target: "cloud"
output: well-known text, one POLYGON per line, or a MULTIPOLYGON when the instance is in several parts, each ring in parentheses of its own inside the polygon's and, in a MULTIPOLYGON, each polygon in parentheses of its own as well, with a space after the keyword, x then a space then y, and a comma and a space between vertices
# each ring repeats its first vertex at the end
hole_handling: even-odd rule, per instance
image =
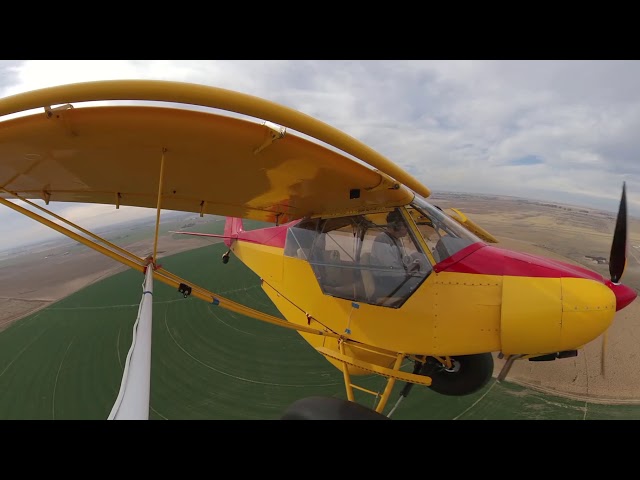
POLYGON ((537 165, 545 162, 539 157, 535 155, 525 155, 527 156, 517 158, 507 162, 508 165, 515 165, 513 166, 522 165, 537 165))
MULTIPOLYGON (((431 189, 520 196, 611 209, 617 208, 622 182, 626 180, 630 214, 640 216, 640 88, 640 61, 435 61, 327 60, 267 61, 155 60, 19 61, 0 61, 0 97, 54 85, 95 80, 133 78, 184 81, 231 89, 277 102, 315 117, 366 143, 412 174, 431 189)), ((93 208, 67 211, 87 221, 96 211, 103 220, 112 218, 93 208)), ((8 224, 19 225, 13 216, 0 218, 8 224)))

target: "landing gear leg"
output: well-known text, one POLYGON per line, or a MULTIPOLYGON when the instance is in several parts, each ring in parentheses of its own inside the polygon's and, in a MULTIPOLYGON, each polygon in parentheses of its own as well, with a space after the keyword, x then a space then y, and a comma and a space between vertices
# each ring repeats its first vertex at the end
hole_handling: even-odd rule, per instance
MULTIPOLYGON (((393 407, 387 415, 389 419, 393 413, 399 405, 404 398, 406 398, 415 384, 413 383, 407 382, 401 391, 398 399, 393 407)), ((416 360, 414 364, 413 374, 420 374, 423 367, 424 367, 424 363, 416 360)))
POLYGON ((229 260, 230 256, 229 256, 231 251, 230 250, 228 251, 222 255, 222 260, 223 264, 227 264, 229 260))

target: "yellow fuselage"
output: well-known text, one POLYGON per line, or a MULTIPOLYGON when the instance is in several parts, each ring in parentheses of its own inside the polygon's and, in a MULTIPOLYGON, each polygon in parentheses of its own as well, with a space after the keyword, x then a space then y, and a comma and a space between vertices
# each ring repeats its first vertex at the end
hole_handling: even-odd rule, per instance
MULTIPOLYGON (((232 251, 262 279, 264 290, 289 322, 308 325, 318 328, 325 328, 367 345, 405 353, 440 356, 492 352, 538 354, 576 349, 597 337, 612 323, 616 310, 616 296, 606 285, 591 278, 483 274, 452 271, 433 271, 405 303, 399 309, 359 303, 356 308, 351 301, 324 294, 309 263, 299 258, 284 256, 282 248, 246 242, 233 242, 232 251)), ((335 348, 336 340, 305 333, 300 333, 312 346, 335 348)), ((359 356, 388 365, 389 358, 358 350, 359 356)))

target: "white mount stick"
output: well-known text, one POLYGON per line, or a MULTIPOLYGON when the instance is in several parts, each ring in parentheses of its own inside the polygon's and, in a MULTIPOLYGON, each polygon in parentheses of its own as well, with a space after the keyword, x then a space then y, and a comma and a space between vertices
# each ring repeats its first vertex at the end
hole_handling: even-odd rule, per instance
POLYGON ((148 420, 149 416, 150 390, 151 348, 153 293, 153 265, 149 264, 146 269, 145 281, 143 285, 143 292, 137 318, 133 328, 133 338, 131 347, 127 356, 119 394, 107 420, 148 420))

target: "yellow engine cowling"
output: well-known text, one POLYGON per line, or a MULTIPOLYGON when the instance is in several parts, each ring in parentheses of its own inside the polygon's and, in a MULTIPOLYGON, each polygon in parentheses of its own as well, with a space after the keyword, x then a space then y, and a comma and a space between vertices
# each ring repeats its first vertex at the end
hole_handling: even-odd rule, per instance
POLYGON ((606 285, 591 279, 562 277, 556 278, 513 276, 504 276, 503 281, 501 316, 501 349, 504 354, 541 354, 578 349, 598 337, 611 325, 616 311, 616 302, 615 295, 606 285))

